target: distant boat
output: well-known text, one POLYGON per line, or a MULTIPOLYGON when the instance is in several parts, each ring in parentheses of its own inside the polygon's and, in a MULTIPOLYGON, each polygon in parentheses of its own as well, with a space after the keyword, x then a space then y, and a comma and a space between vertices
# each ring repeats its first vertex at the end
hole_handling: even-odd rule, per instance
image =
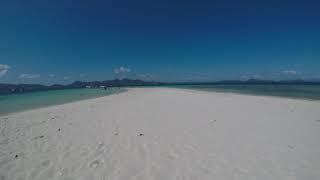
POLYGON ((107 90, 107 87, 102 85, 100 86, 98 87, 100 88, 104 88, 102 89, 107 90))

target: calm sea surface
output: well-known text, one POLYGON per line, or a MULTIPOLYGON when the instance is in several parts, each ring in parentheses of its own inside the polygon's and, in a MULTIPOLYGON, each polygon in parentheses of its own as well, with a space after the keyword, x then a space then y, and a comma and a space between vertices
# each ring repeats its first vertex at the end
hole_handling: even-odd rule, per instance
POLYGON ((106 91, 102 89, 76 89, 56 90, 48 91, 36 92, 21 94, 17 94, 0 96, 0 115, 5 115, 14 112, 24 111, 25 110, 48 106, 62 104, 75 101, 93 98, 104 96, 125 91, 124 89, 117 89, 113 88, 115 89, 110 89, 106 91))
POLYGON ((175 86, 173 87, 182 88, 193 89, 198 90, 218 92, 228 92, 244 94, 274 96, 293 98, 305 99, 314 100, 320 100, 320 85, 178 85, 180 86, 175 86))
MULTIPOLYGON (((75 89, 59 90, 38 92, 19 94, 0 96, 0 115, 5 115, 14 112, 24 111, 25 110, 54 105, 62 104, 75 101, 87 99, 104 96, 125 91, 124 89, 115 89, 115 88, 106 91, 102 89, 75 89)), ((285 97, 313 100, 320 100, 320 85, 177 85, 175 86, 169 86, 167 87, 179 88, 192 89, 197 90, 217 92, 228 92, 244 94, 285 97)))

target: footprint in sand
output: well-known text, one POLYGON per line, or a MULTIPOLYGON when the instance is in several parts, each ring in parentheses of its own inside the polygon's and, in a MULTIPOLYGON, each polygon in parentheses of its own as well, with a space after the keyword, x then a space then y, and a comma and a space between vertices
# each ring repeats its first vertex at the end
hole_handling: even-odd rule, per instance
POLYGON ((0 173, 0 180, 6 180, 6 176, 5 175, 1 175, 0 173))
POLYGON ((97 145, 94 155, 94 156, 98 156, 105 153, 107 150, 107 148, 105 144, 101 142, 97 145))
POLYGON ((65 159, 69 157, 70 157, 70 151, 68 151, 64 153, 63 158, 65 159))
POLYGON ((63 168, 57 173, 61 176, 64 176, 65 177, 69 175, 69 169, 67 168, 63 168))
POLYGON ((210 123, 214 123, 218 120, 210 120, 210 123))
POLYGON ((168 158, 172 160, 178 159, 180 157, 179 154, 173 151, 172 151, 168 153, 168 158))
POLYGON ((98 146, 95 148, 98 150, 100 150, 104 149, 104 145, 105 146, 103 142, 99 142, 98 146))
POLYGON ((24 174, 23 174, 19 176, 14 180, 26 180, 26 178, 24 174))
POLYGON ((55 167, 53 166, 49 167, 47 170, 43 171, 43 172, 41 176, 42 177, 44 177, 40 179, 50 179, 54 177, 55 175, 55 167))
POLYGON ((285 177, 284 180, 296 180, 298 179, 294 176, 289 175, 285 177))
POLYGON ((290 145, 288 145, 288 148, 292 150, 294 149, 294 146, 290 145))
POLYGON ((29 178, 30 179, 34 179, 39 175, 40 171, 37 169, 35 169, 30 173, 29 178))
POLYGON ((25 165, 21 163, 17 163, 10 172, 10 174, 15 175, 18 177, 22 176, 22 174, 24 178, 25 177, 25 173, 24 175, 25 169, 25 165))
POLYGON ((89 167, 94 169, 99 167, 102 163, 101 161, 97 160, 94 161, 89 164, 89 167))
POLYGON ((0 159, 0 168, 2 168, 2 167, 7 165, 8 164, 13 160, 8 157, 4 157, 3 159, 0 159))
POLYGON ((44 168, 48 167, 51 163, 51 161, 50 160, 46 160, 41 163, 41 167, 44 168))
POLYGON ((46 160, 44 161, 43 161, 37 166, 33 169, 29 176, 29 179, 34 179, 39 176, 40 173, 45 170, 51 165, 51 161, 50 160, 46 160))
POLYGON ((85 157, 89 155, 89 150, 87 148, 83 148, 81 151, 80 155, 81 157, 85 157))

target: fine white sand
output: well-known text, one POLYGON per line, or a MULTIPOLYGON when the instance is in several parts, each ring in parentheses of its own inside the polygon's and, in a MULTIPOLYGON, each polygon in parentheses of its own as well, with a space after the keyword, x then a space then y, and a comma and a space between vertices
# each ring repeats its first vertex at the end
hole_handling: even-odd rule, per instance
POLYGON ((271 97, 255 96, 164 88, 137 88, 118 94, 95 99, 87 100, 56 106, 28 111, 0 117, 0 180, 45 180, 49 179, 66 180, 166 180, 211 180, 215 179, 224 180, 240 179, 245 180, 320 180, 320 102, 271 97))

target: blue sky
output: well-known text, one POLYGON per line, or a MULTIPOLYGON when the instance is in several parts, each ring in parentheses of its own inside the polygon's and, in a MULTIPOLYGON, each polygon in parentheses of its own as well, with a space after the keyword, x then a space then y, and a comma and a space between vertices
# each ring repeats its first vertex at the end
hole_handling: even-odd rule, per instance
POLYGON ((320 79, 320 2, 307 0, 270 0, 266 1, 246 0, 207 1, 199 0, 106 0, 83 1, 59 0, 52 1, 35 0, 1 0, 0 5, 0 82, 21 83, 69 83, 75 80, 101 80, 126 77, 162 81, 211 81, 227 79, 246 79, 250 78, 269 79, 320 79))

